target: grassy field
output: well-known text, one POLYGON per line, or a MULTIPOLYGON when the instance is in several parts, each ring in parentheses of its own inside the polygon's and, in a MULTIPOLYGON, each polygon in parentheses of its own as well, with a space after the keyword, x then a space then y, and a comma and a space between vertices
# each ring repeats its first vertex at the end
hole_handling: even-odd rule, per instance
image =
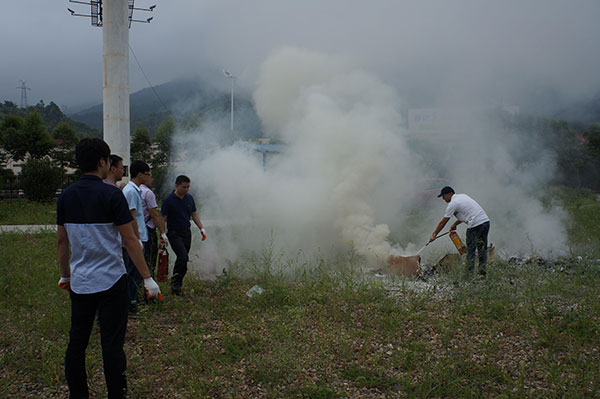
MULTIPOLYGON (((523 264, 493 263, 486 280, 464 280, 455 272, 433 276, 427 281, 373 280, 357 278, 351 262, 324 263, 285 279, 273 271, 266 255, 251 264, 253 278, 240 278, 235 269, 213 282, 186 279, 186 297, 174 297, 165 292, 164 302, 143 307, 139 318, 129 321, 126 344, 130 398, 589 398, 600 397, 600 263, 584 251, 557 263, 532 262, 523 264), (256 284, 264 289, 263 294, 249 297, 245 293, 256 284)), ((0 397, 22 398, 67 397, 63 365, 69 325, 69 302, 66 293, 56 288, 58 274, 53 233, 27 234, 6 233, 0 235, 1 317, 5 325, 0 334, 0 397)), ((87 366, 91 390, 97 398, 106 396, 97 328, 90 341, 87 366)), ((600 211, 600 206, 588 201, 568 208, 574 215, 594 207, 596 211, 581 219, 582 237, 599 240, 593 222, 600 211)), ((576 200, 588 199, 592 194, 579 193, 576 200)))
POLYGON ((12 199, 10 200, 0 200, 0 225, 28 225, 32 224, 51 225, 56 224, 56 201, 45 203, 40 203, 23 199, 12 199))
POLYGON ((561 204, 569 213, 571 217, 568 227, 569 242, 578 252, 585 253, 591 253, 600 258, 600 223, 600 193, 595 193, 588 190, 569 190, 559 187, 555 187, 549 190, 549 195, 561 204))

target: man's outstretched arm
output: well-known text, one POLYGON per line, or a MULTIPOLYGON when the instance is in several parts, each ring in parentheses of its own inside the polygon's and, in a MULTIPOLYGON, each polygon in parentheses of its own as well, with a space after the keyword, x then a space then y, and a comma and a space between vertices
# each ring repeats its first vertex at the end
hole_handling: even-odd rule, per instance
POLYGON ((429 242, 430 242, 434 241, 437 237, 437 234, 442 230, 449 220, 451 218, 445 217, 441 219, 432 235, 431 236, 429 240, 429 242))

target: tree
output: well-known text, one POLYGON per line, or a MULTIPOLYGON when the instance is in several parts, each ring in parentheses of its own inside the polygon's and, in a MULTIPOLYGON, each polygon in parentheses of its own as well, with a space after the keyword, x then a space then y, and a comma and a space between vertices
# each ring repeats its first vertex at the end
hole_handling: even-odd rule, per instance
POLYGON ((10 169, 5 169, 0 166, 0 189, 5 189, 3 188, 8 187, 14 183, 16 176, 15 178, 14 172, 10 169))
POLYGON ((175 130, 175 123, 172 117, 168 117, 160 124, 154 137, 154 142, 157 146, 157 150, 154 154, 152 161, 153 182, 155 191, 158 195, 164 194, 164 190, 167 173, 171 160, 172 137, 173 137, 175 130))
POLYGON ((594 156, 598 162, 600 159, 600 124, 596 123, 589 126, 583 133, 583 137, 585 138, 587 147, 594 156))
MULTIPOLYGON (((43 123, 41 116, 37 112, 33 111, 28 114, 23 121, 22 126, 18 116, 13 116, 10 121, 7 129, 3 129, 3 136, 4 148, 11 153, 13 159, 18 161, 25 159, 28 154, 34 158, 41 158, 48 154, 53 147, 54 144, 43 123)), ((3 125, 8 120, 9 114, 4 118, 3 125)))
POLYGON ((583 132, 584 144, 587 151, 589 160, 586 162, 585 169, 585 174, 586 186, 596 190, 600 189, 600 123, 596 123, 591 125, 583 132))
POLYGON ((137 127, 131 139, 131 160, 142 160, 149 163, 152 153, 149 128, 137 127))
MULTIPOLYGON (((14 146, 24 146, 20 142, 23 138, 23 132, 24 120, 19 116, 11 114, 4 115, 4 117, 0 126, 0 144, 6 151, 10 153, 10 149, 14 146)), ((6 161, 6 157, 4 151, 0 157, 0 161, 3 165, 6 161)))
POLYGON ((194 113, 188 121, 186 125, 185 126, 184 131, 185 133, 189 133, 197 131, 201 129, 202 125, 202 123, 198 114, 199 113, 194 113))
POLYGON ((67 167, 76 168, 77 166, 75 159, 75 147, 79 141, 79 138, 73 128, 65 122, 60 122, 54 130, 52 136, 56 143, 56 146, 52 152, 52 156, 59 164, 63 168, 67 167))
POLYGON ((172 140, 175 130, 175 123, 172 117, 168 117, 160 124, 155 135, 154 140, 155 144, 157 144, 157 150, 152 161, 153 166, 169 166, 171 157, 172 140))
POLYGON ((44 159, 30 158, 23 166, 20 176, 22 188, 28 198, 32 200, 41 202, 51 200, 62 182, 63 170, 53 165, 49 158, 44 159))
POLYGON ((24 125, 24 121, 23 118, 17 115, 12 114, 8 114, 6 115, 5 115, 0 126, 0 130, 2 133, 6 129, 10 128, 14 128, 18 130, 22 129, 24 125))
POLYGON ((13 139, 21 136, 24 124, 23 118, 17 115, 11 114, 6 114, 3 119, 1 124, 0 122, 0 145, 1 143, 5 149, 7 144, 10 147, 13 139))
POLYGON ((54 144, 47 130, 39 113, 35 112, 30 112, 25 119, 24 131, 28 147, 29 154, 34 158, 41 158, 49 153, 54 146, 54 144))

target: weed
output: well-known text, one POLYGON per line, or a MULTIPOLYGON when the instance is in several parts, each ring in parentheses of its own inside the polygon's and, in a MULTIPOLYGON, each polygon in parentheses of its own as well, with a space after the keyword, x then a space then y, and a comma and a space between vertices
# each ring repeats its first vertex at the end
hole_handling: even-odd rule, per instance
POLYGON ((230 362, 234 362, 240 359, 249 353, 257 351, 260 349, 261 343, 260 339, 256 336, 251 334, 249 335, 227 334, 220 339, 222 345, 224 349, 224 356, 222 356, 222 361, 230 362))
POLYGON ((398 380, 395 378, 387 376, 382 371, 356 366, 348 366, 342 370, 342 376, 347 379, 352 381, 357 387, 376 388, 385 391, 391 389, 398 384, 398 380))
POLYGON ((322 382, 321 382, 304 385, 300 390, 300 397, 308 399, 334 399, 340 397, 334 389, 322 382))

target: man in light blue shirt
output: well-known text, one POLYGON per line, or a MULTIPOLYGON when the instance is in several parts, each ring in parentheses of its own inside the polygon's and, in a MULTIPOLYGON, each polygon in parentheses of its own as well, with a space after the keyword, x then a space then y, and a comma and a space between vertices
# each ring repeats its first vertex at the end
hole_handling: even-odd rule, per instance
MULTIPOLYGON (((132 224, 134 229, 135 234, 143 248, 144 243, 148 241, 148 235, 144 219, 142 199, 140 186, 143 184, 151 184, 151 173, 148 164, 142 161, 133 161, 130 167, 131 177, 130 181, 122 191, 127 201, 129 209, 134 220, 132 224)), ((129 311, 134 314, 137 310, 137 304, 139 303, 138 288, 142 280, 139 273, 131 260, 127 256, 126 261, 128 280, 128 290, 130 301, 129 311)))

